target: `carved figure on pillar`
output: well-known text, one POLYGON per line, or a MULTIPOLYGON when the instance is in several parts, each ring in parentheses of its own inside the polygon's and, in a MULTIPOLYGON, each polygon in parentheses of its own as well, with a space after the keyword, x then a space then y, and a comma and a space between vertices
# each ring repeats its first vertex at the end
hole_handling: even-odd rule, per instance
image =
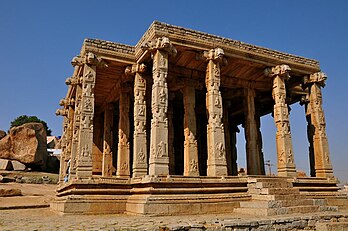
MULTIPOLYGON (((146 80, 143 76, 146 70, 145 64, 136 64, 128 68, 128 75, 134 76, 134 121, 133 150, 133 177, 142 176, 147 174, 148 165, 147 160, 147 151, 146 128, 146 80)), ((126 73, 127 75, 127 68, 126 73)))
POLYGON ((321 177, 330 178, 334 177, 333 172, 332 163, 331 165, 330 155, 327 136, 326 133, 326 123, 324 113, 322 106, 322 98, 321 87, 325 87, 325 81, 327 78, 326 74, 322 72, 318 72, 311 75, 305 79, 304 83, 309 89, 309 105, 308 105, 311 123, 313 127, 313 143, 314 159, 315 177, 321 177))
POLYGON ((206 86, 207 90, 206 97, 206 105, 208 114, 207 137, 208 154, 207 167, 207 176, 223 176, 227 175, 227 168, 226 159, 225 144, 224 129, 222 121, 222 115, 223 111, 222 104, 222 99, 220 89, 219 90, 221 77, 220 74, 220 64, 224 61, 224 53, 222 49, 218 48, 204 52, 204 56, 208 61, 206 72, 206 86))
POLYGON ((150 155, 149 164, 149 175, 168 175, 169 173, 168 141, 168 121, 167 117, 168 101, 168 93, 167 82, 169 55, 176 55, 177 51, 166 36, 149 41, 143 48, 151 52, 153 60, 153 68, 152 72, 153 76, 152 97, 152 103, 151 108, 153 117, 151 123, 150 155))
MULTIPOLYGON (((77 150, 76 175, 78 179, 88 179, 92 177, 92 155, 93 133, 94 100, 94 90, 96 75, 96 71, 97 65, 104 67, 107 67, 107 64, 94 54, 89 51, 86 55, 74 57, 71 63, 74 66, 83 66, 82 86, 81 89, 78 89, 75 116, 75 123, 74 134, 77 144, 77 150)), ((72 160, 73 162, 76 160, 72 160)))
POLYGON ((280 65, 265 70, 265 74, 273 78, 273 83, 272 96, 275 102, 274 107, 274 118, 275 124, 277 128, 276 137, 276 141, 278 161, 278 175, 283 176, 296 177, 296 169, 294 161, 292 142, 289 117, 288 106, 286 102, 286 93, 285 82, 290 76, 289 72, 292 71, 288 65, 280 65))
POLYGON ((129 111, 130 97, 128 89, 122 89, 124 90, 120 93, 119 106, 119 111, 120 117, 119 115, 118 143, 118 147, 117 168, 116 175, 122 177, 129 177, 130 175, 130 151, 129 136, 130 132, 129 111))
POLYGON ((108 104, 105 108, 104 117, 104 133, 103 137, 104 137, 103 145, 103 149, 102 170, 102 176, 104 177, 108 177, 112 176, 112 167, 113 160, 112 162, 113 153, 112 155, 113 137, 113 106, 112 104, 108 104))
POLYGON ((183 90, 184 106, 184 112, 185 110, 184 119, 184 134, 185 138, 184 145, 184 176, 199 176, 198 161, 198 149, 196 137, 196 126, 195 103, 195 88, 192 86, 185 86, 183 90))

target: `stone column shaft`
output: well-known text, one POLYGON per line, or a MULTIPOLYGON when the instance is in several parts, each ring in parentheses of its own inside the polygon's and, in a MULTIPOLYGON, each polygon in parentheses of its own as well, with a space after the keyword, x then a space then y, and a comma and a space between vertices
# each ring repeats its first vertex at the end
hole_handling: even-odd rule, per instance
MULTIPOLYGON (((146 127, 146 79, 142 75, 140 71, 135 72, 134 85, 134 133, 133 140, 134 138, 133 161, 133 177, 142 176, 147 174, 148 165, 147 160, 147 150, 146 127)), ((145 68, 145 66, 142 67, 145 68)))
POLYGON ((77 161, 77 157, 79 136, 81 119, 81 107, 82 89, 80 85, 76 85, 76 92, 74 116, 73 130, 71 148, 71 156, 69 180, 75 177, 76 173, 77 161))
POLYGON ((259 131, 257 124, 255 112, 255 101, 254 103, 255 95, 255 90, 249 88, 245 89, 245 93, 244 108, 246 109, 245 114, 245 134, 246 144, 247 166, 247 175, 263 175, 262 168, 263 163, 261 159, 261 155, 260 150, 258 139, 259 131))
POLYGON ((153 76, 152 97, 151 108, 152 112, 151 129, 150 149, 149 168, 149 175, 168 175, 169 173, 168 141, 168 120, 167 116, 168 102, 168 90, 167 86, 168 64, 168 56, 171 54, 175 55, 177 50, 173 47, 168 38, 161 37, 147 43, 145 47, 152 52, 153 62, 153 68, 152 72, 153 76))
POLYGON ((119 106, 119 118, 118 141, 118 149, 117 166, 117 170, 116 175, 118 176, 125 177, 129 177, 130 175, 130 151, 129 136, 130 130, 129 115, 129 111, 130 99, 129 92, 124 92, 124 91, 120 93, 119 106))
POLYGON ((208 61, 206 72, 206 86, 207 90, 206 97, 206 105, 208 113, 207 140, 208 153, 207 168, 207 176, 223 176, 227 175, 227 168, 226 159, 225 144, 224 129, 222 121, 222 115, 223 111, 222 106, 222 100, 221 93, 219 89, 220 85, 220 63, 223 58, 223 54, 224 54, 222 49, 217 48, 209 51, 204 54, 208 61))
POLYGON ((112 175, 112 167, 113 163, 112 159, 113 155, 112 151, 113 141, 113 117, 114 113, 113 110, 113 106, 112 104, 108 104, 105 108, 104 117, 104 125, 103 144, 103 148, 102 169, 102 176, 105 177, 111 177, 112 175))
POLYGON ((198 151, 196 136, 196 126, 195 103, 195 88, 192 86, 185 86, 183 90, 184 106, 184 134, 185 138, 184 145, 184 176, 199 176, 198 151))
POLYGON ((169 104, 168 107, 167 118, 168 116, 168 148, 169 166, 169 174, 171 175, 175 175, 175 163, 175 156, 174 137, 174 133, 173 116, 174 112, 173 111, 173 104, 169 104))
POLYGON ((82 96, 80 104, 81 113, 80 118, 81 118, 80 125, 78 140, 78 153, 76 174, 79 179, 84 179, 92 177, 92 158, 93 136, 93 128, 94 106, 94 89, 96 74, 96 65, 86 63, 84 66, 84 70, 82 86, 82 96))
POLYGON ((286 103, 286 96, 285 79, 289 78, 290 67, 286 65, 281 65, 273 68, 268 72, 273 78, 273 86, 272 95, 275 102, 274 109, 274 118, 275 124, 277 128, 276 137, 276 141, 278 161, 278 175, 292 177, 296 176, 296 169, 294 161, 292 142, 289 117, 288 106, 286 103))
POLYGON ((69 121, 67 116, 64 116, 63 123, 63 133, 61 139, 61 146, 62 152, 60 156, 60 161, 59 178, 59 182, 63 182, 66 175, 67 165, 68 158, 67 151, 66 142, 67 144, 67 133, 69 121))
POLYGON ((330 159, 330 155, 328 141, 326 133, 326 125, 324 113, 322 106, 322 99, 321 86, 325 86, 326 75, 324 73, 321 72, 310 75, 309 80, 310 85, 309 92, 309 99, 310 113, 312 125, 314 130, 313 139, 314 158, 315 166, 315 171, 316 177, 321 177, 330 178, 334 177, 332 165, 330 159))

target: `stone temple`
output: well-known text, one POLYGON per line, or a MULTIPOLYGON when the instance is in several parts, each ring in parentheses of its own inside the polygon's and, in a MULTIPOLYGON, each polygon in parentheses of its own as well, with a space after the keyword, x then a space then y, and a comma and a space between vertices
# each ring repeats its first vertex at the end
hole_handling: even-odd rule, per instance
POLYGON ((252 213, 255 201, 266 215, 329 210, 337 210, 347 198, 339 194, 330 158, 325 118, 322 106, 322 89, 325 85, 326 76, 320 69, 318 61, 289 54, 213 35, 154 21, 136 45, 132 46, 96 39, 85 39, 80 54, 71 61, 75 69, 72 77, 67 79, 68 91, 65 98, 60 101, 62 108, 57 110, 57 114, 64 116, 60 173, 60 182, 52 208, 65 213, 120 213, 157 215, 162 214, 185 214, 243 212, 252 213), (295 103, 303 105, 307 122, 308 146, 310 177, 297 177, 290 129, 289 106, 295 103), (271 113, 276 127, 277 177, 265 176, 265 168, 260 127, 260 117, 271 113), (236 138, 239 124, 243 126, 246 140, 246 175, 238 176, 236 138), (269 201, 281 202, 270 205, 269 201))

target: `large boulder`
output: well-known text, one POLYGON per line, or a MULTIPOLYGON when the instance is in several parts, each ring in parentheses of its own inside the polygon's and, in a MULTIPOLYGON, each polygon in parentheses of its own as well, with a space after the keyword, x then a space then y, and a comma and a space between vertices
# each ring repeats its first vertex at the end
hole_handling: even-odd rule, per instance
POLYGON ((46 165, 47 157, 46 131, 44 127, 41 123, 27 123, 17 127, 12 128, 7 136, 0 140, 0 158, 14 160, 16 160, 24 164, 37 165, 42 166, 44 170, 46 165))
POLYGON ((0 140, 6 136, 6 132, 2 130, 0 130, 0 140))

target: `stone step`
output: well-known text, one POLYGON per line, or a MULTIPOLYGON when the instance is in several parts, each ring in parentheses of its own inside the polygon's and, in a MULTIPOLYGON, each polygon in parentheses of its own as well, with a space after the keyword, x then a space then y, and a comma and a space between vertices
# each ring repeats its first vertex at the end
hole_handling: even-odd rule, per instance
POLYGON ((283 195, 296 194, 300 194, 299 191, 299 189, 293 188, 263 188, 259 189, 255 188, 248 188, 248 193, 250 193, 252 195, 258 194, 263 195, 283 195))
POLYGON ((314 205, 313 202, 313 200, 309 199, 303 199, 301 200, 286 200, 282 201, 280 200, 260 201, 250 201, 240 202, 240 207, 243 208, 280 208, 284 207, 303 206, 307 206, 314 205))
POLYGON ((299 194, 281 195, 261 195, 253 194, 251 198, 254 200, 268 201, 269 200, 297 200, 308 199, 303 195, 299 194))
POLYGON ((261 189, 262 188, 292 188, 292 183, 285 181, 272 181, 270 182, 258 182, 249 184, 248 187, 261 189))
POLYGON ((319 206, 313 206, 310 205, 306 206, 296 206, 292 207, 274 208, 236 208, 233 212, 244 214, 253 215, 257 216, 258 215, 263 216, 267 216, 282 215, 286 214, 303 213, 301 214, 307 213, 311 213, 318 212, 319 210, 319 206))

